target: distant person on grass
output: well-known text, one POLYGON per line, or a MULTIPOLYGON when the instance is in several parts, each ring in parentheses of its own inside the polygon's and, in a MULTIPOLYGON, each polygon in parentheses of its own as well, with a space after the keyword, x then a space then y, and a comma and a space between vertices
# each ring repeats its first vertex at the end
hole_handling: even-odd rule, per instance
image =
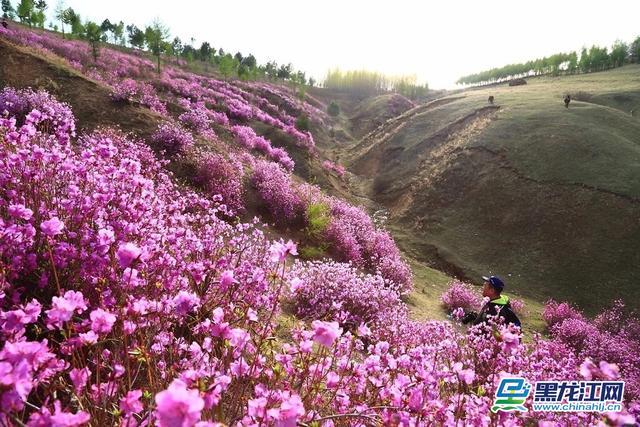
POLYGON ((570 107, 569 106, 570 101, 571 103, 571 98, 569 94, 567 94, 564 98, 564 103, 566 108, 570 107))
POLYGON ((463 323, 476 325, 487 322, 490 316, 497 316, 504 320, 505 324, 513 323, 516 326, 521 327, 521 322, 511 308, 508 296, 502 294, 505 284, 498 276, 483 276, 484 283, 483 286, 483 297, 489 298, 489 301, 484 305, 479 313, 470 312, 465 315, 463 319, 463 323))

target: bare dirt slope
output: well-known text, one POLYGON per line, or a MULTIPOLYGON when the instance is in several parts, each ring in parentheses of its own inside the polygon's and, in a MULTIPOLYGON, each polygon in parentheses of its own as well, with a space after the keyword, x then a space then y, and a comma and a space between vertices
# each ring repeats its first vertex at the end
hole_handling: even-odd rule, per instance
POLYGON ((0 86, 11 86, 19 88, 30 87, 37 89, 44 89, 71 105, 77 118, 80 129, 90 129, 100 126, 117 126, 127 132, 132 132, 141 137, 148 137, 155 129, 161 118, 150 110, 133 105, 114 104, 109 97, 110 90, 97 82, 90 80, 62 64, 57 64, 48 58, 43 58, 27 49, 14 45, 0 38, 0 86))

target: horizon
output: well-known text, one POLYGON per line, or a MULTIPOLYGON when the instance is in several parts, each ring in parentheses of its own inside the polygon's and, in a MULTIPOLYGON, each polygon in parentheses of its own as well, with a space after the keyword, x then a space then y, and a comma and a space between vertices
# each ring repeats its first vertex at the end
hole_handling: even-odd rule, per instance
MULTIPOLYGON (((628 43, 640 34, 634 19, 640 14, 640 2, 630 6, 619 0, 611 1, 607 10, 574 2, 555 3, 545 0, 526 10, 503 1, 492 1, 491 6, 459 0, 452 2, 416 6, 405 0, 397 1, 393 9, 383 9, 381 1, 369 2, 366 8, 354 3, 340 4, 335 0, 322 3, 322 8, 297 4, 292 0, 281 0, 278 6, 254 0, 242 4, 232 3, 198 6, 188 0, 177 9, 166 3, 112 1, 107 3, 82 0, 66 0, 65 4, 75 9, 83 18, 98 22, 107 19, 132 23, 142 28, 157 18, 170 29, 171 37, 179 36, 186 44, 193 36, 196 46, 207 40, 213 47, 233 53, 253 54, 261 65, 273 59, 280 64, 292 63, 294 67, 321 82, 329 69, 376 71, 390 75, 416 75, 419 83, 428 83, 431 89, 456 89, 455 81, 465 75, 509 64, 523 62, 561 52, 579 51, 583 46, 597 45, 608 48, 618 39, 628 43), (248 30, 238 32, 238 19, 217 19, 218 15, 243 17, 240 26, 248 30), (570 31, 554 22, 562 22, 567 16, 571 17, 570 31), (472 38, 474 44, 468 50, 459 50, 472 38), (436 15, 439 19, 426 19, 426 26, 421 27, 423 18, 436 15), (130 19, 112 10, 126 10, 130 19), (200 13, 192 14, 196 6, 205 9, 200 13), (548 14, 548 8, 554 8, 554 14, 548 14), (441 34, 450 34, 444 42, 441 34), (386 31, 380 31, 380 26, 386 26, 386 31), (152 6, 153 14, 146 12, 152 6)), ((57 3, 51 2, 47 11, 50 23, 57 3)))

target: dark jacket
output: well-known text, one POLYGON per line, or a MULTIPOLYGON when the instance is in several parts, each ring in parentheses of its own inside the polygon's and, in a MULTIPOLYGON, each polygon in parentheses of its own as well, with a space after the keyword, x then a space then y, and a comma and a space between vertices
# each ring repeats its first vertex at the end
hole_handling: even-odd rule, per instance
POLYGON ((504 320, 505 324, 512 323, 520 328, 521 322, 511 308, 508 296, 503 295, 498 298, 490 301, 485 304, 473 322, 474 326, 487 321, 489 316, 495 316, 497 315, 504 320))

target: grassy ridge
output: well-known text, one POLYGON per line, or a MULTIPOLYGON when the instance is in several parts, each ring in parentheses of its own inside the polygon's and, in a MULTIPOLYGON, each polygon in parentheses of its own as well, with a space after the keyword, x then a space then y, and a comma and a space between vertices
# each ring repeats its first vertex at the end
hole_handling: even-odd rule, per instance
POLYGON ((457 267, 470 279, 488 271, 506 276, 513 290, 524 297, 541 302, 551 297, 577 302, 588 312, 594 312, 614 298, 622 298, 631 303, 640 301, 640 254, 640 118, 631 116, 630 109, 640 110, 640 65, 632 65, 605 72, 572 76, 532 78, 525 87, 496 86, 457 93, 432 107, 406 114, 402 124, 387 134, 375 135, 371 142, 352 150, 352 169, 370 183, 370 196, 394 212, 395 236, 421 261, 431 263, 433 255, 422 250, 424 244, 436 247, 439 259, 457 267), (563 96, 569 92, 574 98, 567 110, 564 106, 563 96), (489 95, 493 95, 498 110, 487 110, 489 95))

